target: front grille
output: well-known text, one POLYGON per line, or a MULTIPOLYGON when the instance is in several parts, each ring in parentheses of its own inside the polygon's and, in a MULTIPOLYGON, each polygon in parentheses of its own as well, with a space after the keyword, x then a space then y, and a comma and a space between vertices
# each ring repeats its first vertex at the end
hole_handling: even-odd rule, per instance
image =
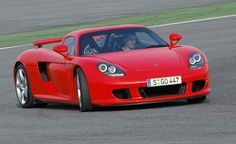
POLYGON ((183 84, 172 85, 166 86, 150 87, 143 87, 138 89, 139 93, 143 98, 152 97, 162 96, 171 95, 181 94, 185 93, 186 89, 186 83, 181 83, 183 84))

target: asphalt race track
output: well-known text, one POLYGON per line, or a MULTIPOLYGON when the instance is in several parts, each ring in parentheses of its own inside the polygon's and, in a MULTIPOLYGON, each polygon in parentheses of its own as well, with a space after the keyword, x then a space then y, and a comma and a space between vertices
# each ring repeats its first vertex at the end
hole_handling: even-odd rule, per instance
POLYGON ((214 3, 220 3, 227 2, 235 0, 144 0, 80 0, 17 0, 0 0, 0 34, 15 33, 17 32, 30 31, 65 25, 99 20, 115 18, 124 16, 140 14, 177 8, 191 7, 196 6, 209 4, 214 3))
POLYGON ((105 108, 100 108, 96 111, 92 112, 82 113, 78 111, 78 107, 69 105, 53 104, 45 108, 37 108, 25 109, 19 108, 16 104, 16 99, 12 79, 12 70, 13 64, 18 54, 29 48, 20 48, 4 50, 0 50, 0 126, 0 144, 12 144, 10 143, 24 144, 28 143, 39 144, 45 143, 68 144, 82 143, 83 144, 95 143, 106 144, 129 144, 133 143, 148 144, 154 143, 165 144, 236 144, 236 89, 235 85, 236 79, 236 47, 235 49, 236 41, 236 17, 215 20, 157 28, 154 30, 168 38, 168 32, 175 31, 183 33, 183 39, 182 44, 194 45, 198 47, 206 53, 208 58, 211 70, 211 85, 212 91, 205 102, 196 104, 188 104, 183 101, 146 105, 105 108))

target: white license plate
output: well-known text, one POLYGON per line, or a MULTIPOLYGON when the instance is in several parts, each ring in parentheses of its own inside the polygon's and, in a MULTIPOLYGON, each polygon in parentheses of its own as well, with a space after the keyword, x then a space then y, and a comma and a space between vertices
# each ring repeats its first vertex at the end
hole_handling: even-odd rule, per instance
POLYGON ((181 76, 174 76, 170 77, 166 77, 158 78, 147 79, 147 87, 151 87, 162 86, 171 85, 180 84, 182 83, 182 79, 181 76))

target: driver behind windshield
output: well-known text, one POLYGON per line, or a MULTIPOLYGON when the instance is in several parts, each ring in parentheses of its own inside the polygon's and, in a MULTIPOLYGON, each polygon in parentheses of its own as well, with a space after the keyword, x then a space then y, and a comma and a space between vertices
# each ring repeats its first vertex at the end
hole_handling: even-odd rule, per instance
POLYGON ((136 48, 135 45, 136 47, 136 41, 137 39, 135 34, 127 34, 125 38, 124 37, 124 42, 125 44, 122 48, 122 50, 126 51, 127 50, 132 50, 136 48))

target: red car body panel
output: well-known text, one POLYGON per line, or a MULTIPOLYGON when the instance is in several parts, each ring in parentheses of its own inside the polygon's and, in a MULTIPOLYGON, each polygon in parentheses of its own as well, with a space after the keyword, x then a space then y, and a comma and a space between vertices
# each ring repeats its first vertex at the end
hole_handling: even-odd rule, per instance
MULTIPOLYGON (((207 60, 205 54, 198 49, 190 46, 179 46, 175 48, 168 47, 144 49, 128 51, 116 52, 92 55, 88 56, 79 56, 79 42, 76 45, 76 56, 71 59, 66 59, 61 55, 51 50, 40 48, 33 48, 22 53, 18 58, 16 64, 20 63, 24 65, 28 76, 31 89, 34 98, 45 101, 60 102, 74 104, 78 104, 76 89, 75 75, 74 74, 76 67, 80 67, 84 73, 87 80, 92 104, 100 106, 127 105, 125 104, 143 103, 163 101, 188 98, 206 95, 210 93, 209 78, 209 69, 207 60), (182 82, 186 84, 186 92, 182 94, 160 96, 145 98, 140 95, 139 88, 147 86, 147 79, 152 78, 175 76, 178 75, 182 76, 182 82), (99 71, 96 67, 97 63, 104 61, 109 62, 116 65, 123 70, 126 75, 123 77, 109 77, 99 71), (203 56, 204 64, 201 68, 193 70, 189 68, 188 59, 190 52, 200 52, 203 56), (111 92, 117 89, 130 89, 131 99, 119 99, 111 92), (45 82, 43 80, 39 70, 38 63, 43 62, 47 63, 47 70, 49 74, 49 81, 45 82), (205 85, 200 91, 194 92, 192 90, 192 81, 205 80, 205 85)), ((97 31, 124 28, 142 27, 143 26, 129 25, 124 25, 120 26, 115 26, 80 30, 69 33, 65 38, 69 36, 74 36, 78 41, 83 34, 97 31)), ((42 44, 47 44, 53 42, 65 41, 61 38, 48 41, 35 42, 34 45, 38 46, 42 44)))

